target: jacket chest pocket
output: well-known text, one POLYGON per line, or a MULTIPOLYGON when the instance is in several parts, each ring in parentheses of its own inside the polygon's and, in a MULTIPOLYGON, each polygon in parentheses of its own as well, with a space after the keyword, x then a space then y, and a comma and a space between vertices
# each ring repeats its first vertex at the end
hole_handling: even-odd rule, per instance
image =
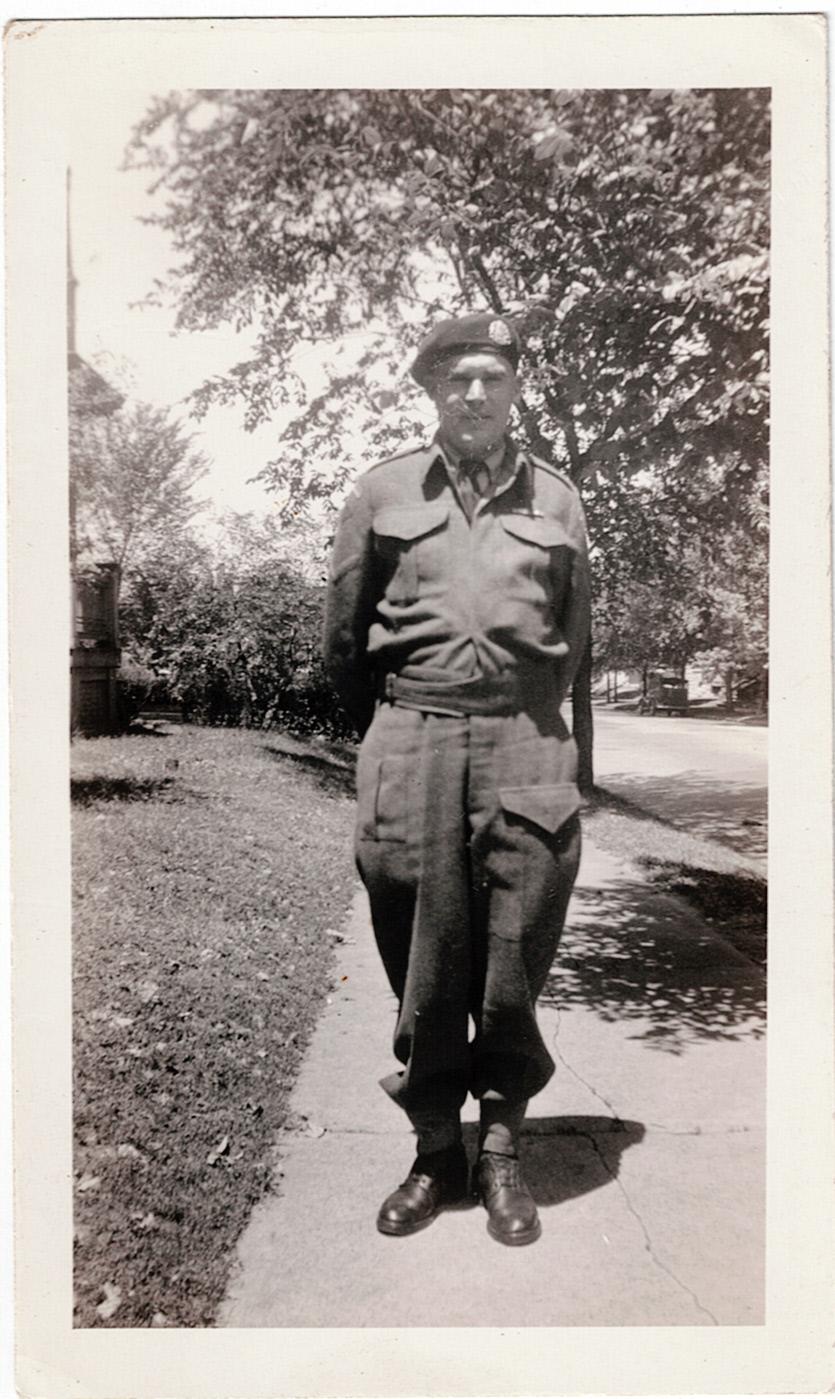
POLYGON ((559 520, 519 513, 500 516, 504 534, 504 549, 510 573, 533 579, 545 586, 550 597, 562 592, 571 575, 575 550, 567 532, 559 520))
POLYGON ((447 547, 448 506, 441 504, 414 506, 386 507, 376 513, 372 522, 376 551, 386 570, 385 595, 390 602, 414 601, 419 595, 421 581, 437 576, 442 569, 447 547))

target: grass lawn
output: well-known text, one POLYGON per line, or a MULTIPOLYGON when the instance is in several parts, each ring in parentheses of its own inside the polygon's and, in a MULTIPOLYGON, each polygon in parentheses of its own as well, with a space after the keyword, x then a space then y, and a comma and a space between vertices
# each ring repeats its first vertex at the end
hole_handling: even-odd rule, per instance
POLYGON ((354 877, 351 855, 353 764, 351 750, 270 733, 173 727, 114 739, 82 740, 73 744, 75 1243, 76 1326, 207 1326, 223 1293, 234 1245, 256 1200, 271 1186, 276 1136, 287 1117, 289 1092, 322 1002, 331 988, 333 940, 351 899, 354 877))

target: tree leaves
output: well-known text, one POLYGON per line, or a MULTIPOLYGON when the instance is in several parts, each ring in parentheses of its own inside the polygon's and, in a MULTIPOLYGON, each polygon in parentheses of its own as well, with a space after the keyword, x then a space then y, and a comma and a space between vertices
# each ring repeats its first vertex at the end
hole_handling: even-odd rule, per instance
MULTIPOLYGON (((762 90, 406 91, 235 91, 203 96, 215 115, 199 128, 190 124, 194 95, 165 99, 136 130, 128 160, 151 165, 168 202, 155 220, 171 236, 177 261, 168 286, 183 326, 194 329, 251 322, 260 326, 256 350, 244 373, 220 375, 201 389, 197 406, 241 400, 248 428, 270 419, 280 397, 299 406, 261 480, 294 511, 308 500, 338 500, 350 475, 417 438, 431 414, 404 373, 409 351, 431 320, 484 305, 515 314, 526 341, 520 436, 567 468, 583 491, 600 560, 610 548, 618 564, 630 557, 629 534, 609 529, 610 506, 630 521, 648 476, 662 483, 665 504, 650 515, 663 540, 712 499, 705 559, 719 558, 727 531, 764 521, 768 443, 768 276, 769 150, 768 93, 762 90), (297 377, 295 353, 300 342, 341 345, 327 368, 328 383, 308 386, 297 377), (278 156, 264 156, 266 131, 289 133, 278 156), (163 118, 172 132, 171 145, 161 153, 155 131, 163 118), (238 138, 254 120, 260 125, 244 144, 238 138)), ((654 578, 673 600, 677 583, 669 571, 654 578)))
POLYGON ((534 159, 538 161, 553 160, 558 163, 564 161, 574 147, 574 138, 568 130, 557 128, 537 143, 534 150, 534 159))
POLYGON ((171 418, 169 411, 142 403, 128 404, 104 414, 91 410, 87 397, 77 394, 72 380, 70 387, 70 478, 73 503, 73 559, 80 568, 89 559, 114 561, 121 571, 138 560, 162 532, 175 533, 188 523, 200 508, 190 492, 207 471, 208 459, 193 447, 193 439, 180 422, 171 418))

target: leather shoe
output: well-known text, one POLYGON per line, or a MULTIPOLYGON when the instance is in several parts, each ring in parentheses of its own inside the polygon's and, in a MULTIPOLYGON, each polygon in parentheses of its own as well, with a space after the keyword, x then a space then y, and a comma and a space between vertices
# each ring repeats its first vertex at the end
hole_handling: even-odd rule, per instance
POLYGON ((377 1227, 380 1232, 393 1236, 410 1235, 429 1225, 445 1205, 457 1203, 467 1194, 468 1178, 468 1164, 463 1145, 459 1144, 449 1150, 423 1155, 418 1155, 406 1180, 382 1204, 377 1219, 377 1227))
POLYGON ((522 1178, 518 1157, 483 1151, 478 1160, 476 1170, 478 1193, 488 1212, 487 1230, 492 1237, 503 1244, 514 1246, 532 1243, 540 1237, 541 1227, 535 1203, 522 1178))

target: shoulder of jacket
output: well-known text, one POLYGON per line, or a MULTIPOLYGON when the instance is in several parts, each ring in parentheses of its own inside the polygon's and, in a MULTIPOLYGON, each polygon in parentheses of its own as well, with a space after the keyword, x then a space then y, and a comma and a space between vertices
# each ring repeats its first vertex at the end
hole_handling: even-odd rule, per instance
POLYGON ((345 503, 346 508, 352 508, 371 495, 375 480, 381 471, 385 474, 385 468, 393 468, 408 467, 425 462, 431 447, 424 443, 409 448, 375 463, 363 471, 345 503))
POLYGON ((562 483, 574 494, 579 495, 578 489, 567 472, 556 467, 549 461, 532 453, 528 453, 529 459, 533 465, 562 483))
POLYGON ((424 457, 429 448, 427 443, 419 443, 381 460, 375 463, 364 472, 360 478, 362 480, 383 468, 390 465, 407 461, 411 459, 419 459, 424 457))

